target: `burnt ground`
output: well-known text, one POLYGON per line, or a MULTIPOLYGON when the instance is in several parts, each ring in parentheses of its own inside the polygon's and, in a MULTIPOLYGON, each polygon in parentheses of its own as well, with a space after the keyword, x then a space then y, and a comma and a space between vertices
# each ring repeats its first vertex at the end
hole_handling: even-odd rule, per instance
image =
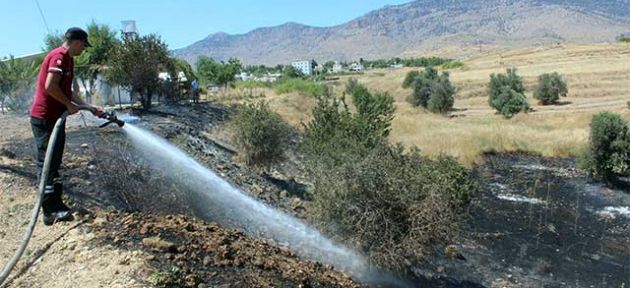
POLYGON ((485 163, 475 169, 483 187, 481 193, 474 198, 469 210, 469 218, 455 246, 461 256, 460 261, 447 261, 437 258, 429 264, 422 265, 419 269, 424 272, 439 268, 447 275, 456 279, 464 279, 494 287, 627 287, 630 282, 630 214, 624 213, 630 206, 630 192, 605 187, 593 181, 582 172, 576 169, 575 159, 552 159, 523 154, 488 154, 485 163))

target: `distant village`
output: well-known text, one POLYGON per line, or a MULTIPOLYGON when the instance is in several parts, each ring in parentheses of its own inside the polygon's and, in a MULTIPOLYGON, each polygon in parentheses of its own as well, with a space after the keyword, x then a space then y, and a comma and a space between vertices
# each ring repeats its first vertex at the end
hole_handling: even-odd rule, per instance
MULTIPOLYGON (((292 62, 291 65, 293 67, 303 75, 308 77, 317 75, 330 74, 357 73, 365 72, 366 68, 360 61, 348 63, 338 61, 334 61, 331 67, 327 67, 323 64, 319 64, 313 60, 298 60, 292 62)), ((242 72, 236 76, 236 80, 249 81, 257 81, 270 83, 274 82, 282 76, 282 73, 267 73, 261 76, 257 76, 251 73, 246 72, 242 72)), ((402 68, 404 64, 393 64, 388 66, 391 68, 402 68)))

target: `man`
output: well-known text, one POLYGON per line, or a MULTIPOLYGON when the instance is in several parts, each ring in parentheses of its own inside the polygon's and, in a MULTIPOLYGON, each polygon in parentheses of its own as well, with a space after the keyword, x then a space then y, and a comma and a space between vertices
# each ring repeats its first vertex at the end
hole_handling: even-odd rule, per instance
MULTIPOLYGON (((36 164, 40 178, 49 139, 56 122, 66 110, 72 115, 78 112, 77 105, 86 105, 91 107, 94 114, 98 116, 103 113, 103 108, 87 104, 80 98, 72 93, 73 73, 73 57, 78 56, 90 45, 87 33, 79 28, 69 28, 64 36, 64 44, 48 53, 40 67, 34 99, 30 112, 30 121, 36 147, 36 164)), ((43 220, 45 225, 51 225, 58 221, 72 221, 73 217, 69 207, 62 202, 62 187, 58 170, 61 164, 65 141, 65 123, 64 123, 54 146, 49 173, 45 183, 44 196, 42 200, 43 220)))
POLYGON ((193 99, 193 103, 198 103, 199 99, 199 95, 200 93, 199 89, 199 85, 196 79, 192 79, 194 80, 191 82, 192 93, 193 99))

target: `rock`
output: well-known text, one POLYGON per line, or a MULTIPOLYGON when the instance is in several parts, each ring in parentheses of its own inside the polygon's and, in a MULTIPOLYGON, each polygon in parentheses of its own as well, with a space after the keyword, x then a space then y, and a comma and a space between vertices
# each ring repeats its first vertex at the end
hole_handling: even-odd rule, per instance
POLYGON ((169 252, 173 253, 177 252, 177 247, 174 243, 164 240, 159 237, 155 236, 156 237, 151 237, 143 238, 142 241, 143 245, 147 246, 159 251, 165 252, 169 252))
POLYGON ((80 147, 83 148, 89 148, 89 145, 87 143, 83 143, 83 145, 82 143, 80 147))
POLYGON ((201 284, 198 284, 197 288, 207 288, 209 287, 205 284, 203 283, 199 283, 201 284))
POLYGON ((285 198, 287 198, 289 195, 288 191, 284 190, 283 189, 280 193, 280 197, 285 198))
POLYGON ((95 170, 96 168, 96 166, 94 165, 90 165, 86 168, 88 168, 88 170, 95 170))
POLYGON ((437 272, 438 273, 444 273, 445 269, 443 266, 439 266, 439 268, 438 266, 436 270, 437 272))

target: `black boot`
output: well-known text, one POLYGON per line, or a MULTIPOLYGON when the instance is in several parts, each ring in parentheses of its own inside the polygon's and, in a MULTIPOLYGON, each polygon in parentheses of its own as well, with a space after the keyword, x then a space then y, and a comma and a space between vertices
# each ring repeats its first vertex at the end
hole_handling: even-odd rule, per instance
POLYGON ((53 186, 54 191, 53 194, 54 204, 56 207, 55 211, 71 211, 71 209, 64 203, 63 202, 62 198, 63 190, 62 186, 63 187, 61 183, 55 183, 53 186))
POLYGON ((61 198, 62 190, 61 183, 56 183, 54 186, 54 191, 51 193, 46 193, 42 199, 43 219, 44 224, 48 226, 60 221, 70 221, 75 220, 70 210, 63 202, 61 198))

